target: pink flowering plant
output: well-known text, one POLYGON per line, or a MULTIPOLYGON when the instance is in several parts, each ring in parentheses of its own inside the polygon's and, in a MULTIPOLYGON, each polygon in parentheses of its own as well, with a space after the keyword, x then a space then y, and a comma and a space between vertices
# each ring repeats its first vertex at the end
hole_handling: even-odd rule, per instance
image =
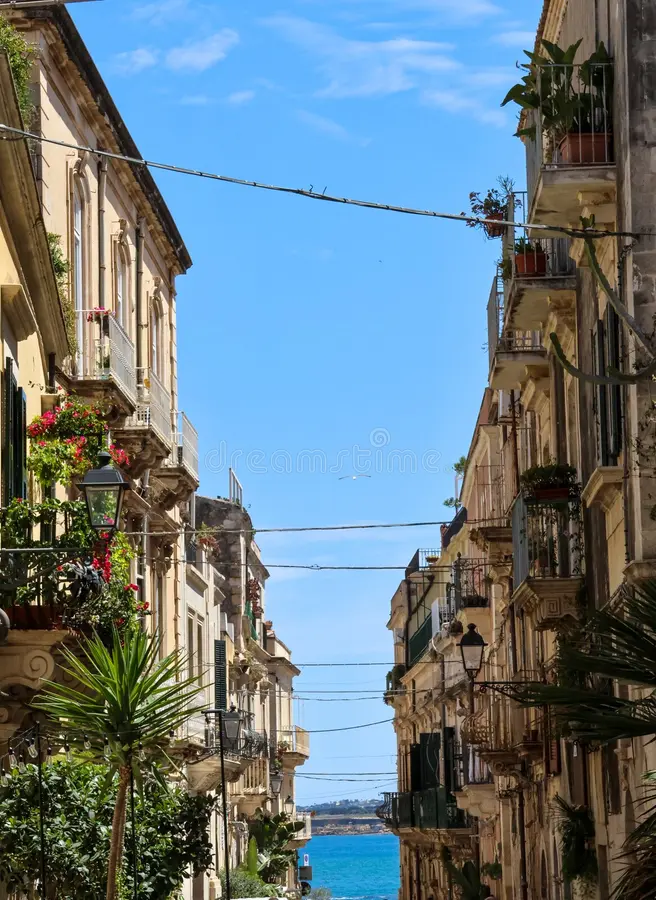
POLYGON ((103 407, 84 403, 74 396, 67 396, 62 403, 33 420, 27 430, 30 441, 29 468, 41 484, 49 484, 55 481, 65 485, 83 476, 86 471, 94 466, 99 452, 103 449, 108 428, 103 407))

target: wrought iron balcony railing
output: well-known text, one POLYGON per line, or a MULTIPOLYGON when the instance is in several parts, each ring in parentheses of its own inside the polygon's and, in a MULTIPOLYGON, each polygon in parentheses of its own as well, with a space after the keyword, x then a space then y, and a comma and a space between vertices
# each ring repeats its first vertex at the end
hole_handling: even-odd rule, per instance
POLYGON ((408 663, 411 667, 422 656, 429 647, 433 632, 432 616, 429 614, 424 620, 420 627, 409 637, 408 646, 408 663))
MULTIPOLYGON (((242 725, 237 739, 228 737, 224 721, 223 728, 223 749, 225 754, 251 759, 268 758, 269 744, 266 733, 256 731, 253 726, 254 716, 250 713, 240 710, 242 725)), ((207 749, 220 750, 220 718, 219 711, 205 712, 205 742, 207 749)))
POLYGON ((522 127, 528 130, 526 141, 527 181, 530 196, 532 196, 542 169, 576 166, 590 166, 609 165, 613 163, 613 64, 609 62, 578 65, 545 65, 537 67, 536 85, 541 110, 530 110, 522 127))
POLYGON ((521 493, 514 503, 512 514, 513 560, 513 581, 516 588, 527 579, 556 578, 568 578, 582 575, 582 529, 580 519, 580 501, 578 497, 571 497, 561 501, 529 503, 521 493))
MULTIPOLYGON (((506 261, 501 267, 502 285, 507 298, 511 280, 533 278, 560 278, 575 273, 575 262, 569 255, 570 239, 566 237, 545 238, 538 233, 534 234, 523 225, 508 227, 504 235, 503 248, 503 256, 506 261)), ((530 218, 528 191, 513 192, 514 204, 512 208, 513 221, 528 222, 530 218)))
POLYGON ((441 549, 418 549, 411 560, 406 569, 406 577, 420 571, 426 570, 439 563, 441 549))
POLYGON ((392 829, 414 828, 422 830, 431 829, 464 829, 470 827, 471 821, 468 815, 457 807, 455 799, 449 795, 443 785, 414 792, 388 792, 384 794, 384 800, 375 813, 392 829))
POLYGON ((131 423, 133 427, 144 428, 152 428, 162 442, 168 446, 171 442, 171 397, 159 378, 151 369, 142 369, 140 383, 138 387, 138 397, 137 408, 131 423))
POLYGON ((184 412, 174 414, 175 427, 172 433, 173 453, 170 459, 170 464, 174 466, 180 466, 186 469, 192 477, 198 480, 199 474, 199 442, 198 433, 184 412))
POLYGON ((135 352, 134 345, 126 332, 109 310, 77 310, 76 315, 76 335, 77 347, 74 359, 74 373, 77 378, 95 380, 113 380, 133 402, 137 400, 136 385, 135 352))
POLYGON ((513 498, 508 495, 504 467, 500 465, 493 466, 476 466, 476 488, 477 508, 475 518, 478 527, 503 527, 509 525, 509 518, 508 511, 513 498))

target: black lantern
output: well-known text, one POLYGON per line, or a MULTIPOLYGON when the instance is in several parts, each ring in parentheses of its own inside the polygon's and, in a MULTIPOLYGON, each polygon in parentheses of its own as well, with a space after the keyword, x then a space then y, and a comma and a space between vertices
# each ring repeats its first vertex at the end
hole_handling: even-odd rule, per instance
POLYGON ((274 796, 279 796, 282 788, 283 778, 282 772, 270 772, 270 778, 269 776, 270 786, 271 790, 274 796))
POLYGON ((226 739, 232 746, 236 746, 240 736, 242 725, 242 715, 233 705, 230 710, 222 713, 221 716, 226 739))
POLYGON ((476 678, 482 667, 484 649, 487 645, 483 638, 477 631, 475 623, 469 623, 467 632, 462 638, 459 645, 462 657, 463 666, 467 674, 472 680, 476 678))
POLYGON ((294 811, 294 801, 291 795, 288 795, 284 803, 284 810, 287 815, 291 817, 294 811))
POLYGON ((88 514, 92 528, 102 536, 106 535, 110 537, 119 525, 124 492, 130 489, 129 483, 125 480, 120 472, 111 465, 111 456, 107 451, 103 451, 98 454, 99 466, 87 472, 82 482, 77 486, 84 495, 86 501, 88 514))

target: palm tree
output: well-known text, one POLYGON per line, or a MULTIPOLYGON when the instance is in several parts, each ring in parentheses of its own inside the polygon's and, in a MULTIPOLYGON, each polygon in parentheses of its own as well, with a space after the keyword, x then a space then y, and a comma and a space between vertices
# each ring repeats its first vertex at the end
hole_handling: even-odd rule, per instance
POLYGON ((170 734, 198 710, 191 707, 190 702, 202 689, 194 679, 182 678, 187 660, 178 652, 159 660, 161 638, 138 631, 120 635, 114 630, 111 648, 107 648, 97 635, 83 644, 80 658, 68 649, 63 650, 65 684, 47 682, 44 693, 34 701, 34 706, 46 713, 65 731, 67 742, 85 753, 86 757, 109 765, 112 775, 118 774, 118 788, 113 817, 107 878, 107 900, 117 900, 117 882, 122 860, 128 788, 132 777, 140 784, 142 769, 169 761, 166 749, 170 743, 170 734))
MULTIPOLYGON (((581 634, 561 640, 558 653, 557 684, 519 684, 513 695, 523 706, 551 706, 562 734, 576 740, 605 744, 621 739, 656 735, 656 580, 647 580, 639 588, 625 588, 621 602, 594 614, 581 634), (613 683, 620 682, 638 689, 635 697, 616 696, 613 683)), ((614 891, 615 900, 643 900, 656 895, 656 792, 651 788, 642 800, 647 809, 645 819, 626 840, 623 853, 627 866, 614 891)), ((647 783, 656 783, 656 773, 645 773, 647 783)))

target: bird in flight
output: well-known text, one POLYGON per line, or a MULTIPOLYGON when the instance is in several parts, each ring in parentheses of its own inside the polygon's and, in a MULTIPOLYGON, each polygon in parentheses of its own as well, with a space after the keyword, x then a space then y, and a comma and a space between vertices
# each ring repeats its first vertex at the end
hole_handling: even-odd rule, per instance
POLYGON ((343 480, 348 479, 355 480, 363 477, 368 478, 372 477, 370 475, 362 474, 360 475, 352 475, 342 476, 337 480, 343 480))

